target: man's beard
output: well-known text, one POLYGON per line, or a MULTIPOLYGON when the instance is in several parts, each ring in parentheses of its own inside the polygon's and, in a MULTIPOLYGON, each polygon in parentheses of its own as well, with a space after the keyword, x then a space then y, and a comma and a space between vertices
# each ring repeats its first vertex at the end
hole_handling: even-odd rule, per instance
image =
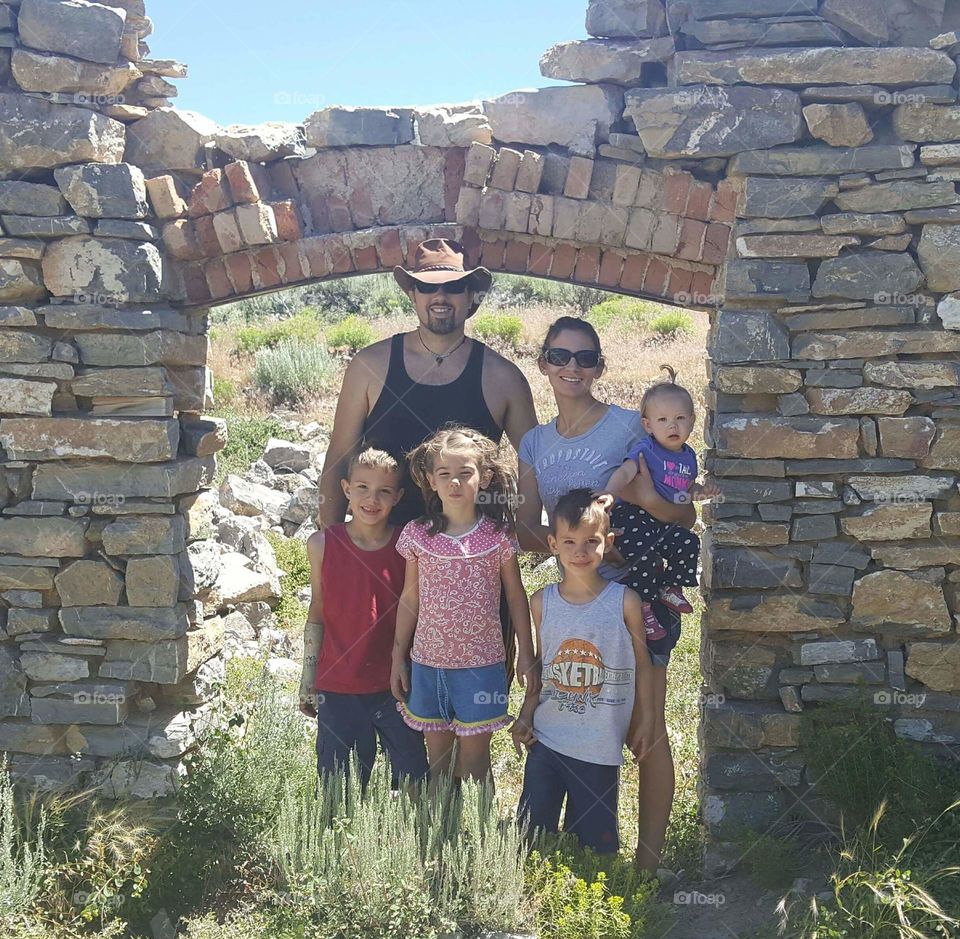
POLYGON ((455 316, 440 318, 436 318, 428 311, 426 327, 429 332, 439 335, 446 335, 456 330, 457 326, 455 316))

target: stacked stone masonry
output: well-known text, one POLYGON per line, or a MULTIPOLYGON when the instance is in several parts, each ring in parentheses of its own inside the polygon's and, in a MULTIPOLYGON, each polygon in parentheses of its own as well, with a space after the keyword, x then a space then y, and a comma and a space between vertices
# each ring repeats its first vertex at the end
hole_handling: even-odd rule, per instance
POLYGON ((956 63, 960 39, 941 0, 589 0, 586 39, 562 43, 543 55, 542 74, 571 84, 422 109, 326 108, 296 123, 225 127, 169 104, 185 66, 149 58, 151 24, 140 0, 0 0, 0 504, 0 742, 17 775, 43 787, 98 779, 115 795, 167 793, 190 741, 188 713, 204 701, 205 671, 216 659, 231 603, 198 574, 190 545, 208 536, 215 451, 224 445, 222 427, 201 415, 212 403, 207 360, 208 307, 297 284, 391 269, 427 236, 456 236, 494 272, 527 273, 711 311, 706 467, 720 480, 724 495, 705 514, 702 732, 703 817, 716 844, 740 822, 762 827, 790 814, 829 815, 807 772, 798 732, 803 709, 867 691, 900 736, 934 749, 960 744, 960 122, 956 63))

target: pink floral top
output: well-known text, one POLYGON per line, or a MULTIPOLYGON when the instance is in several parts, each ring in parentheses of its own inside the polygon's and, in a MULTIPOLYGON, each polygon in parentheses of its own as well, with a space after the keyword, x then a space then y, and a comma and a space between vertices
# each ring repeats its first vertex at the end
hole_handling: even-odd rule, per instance
POLYGON ((437 668, 458 668, 481 667, 506 661, 499 614, 501 581, 500 566, 516 554, 519 546, 514 536, 498 529, 488 517, 482 516, 474 528, 459 537, 442 533, 430 536, 427 526, 416 521, 407 524, 398 539, 397 550, 404 558, 418 560, 419 588, 419 614, 411 655, 412 661, 437 668))

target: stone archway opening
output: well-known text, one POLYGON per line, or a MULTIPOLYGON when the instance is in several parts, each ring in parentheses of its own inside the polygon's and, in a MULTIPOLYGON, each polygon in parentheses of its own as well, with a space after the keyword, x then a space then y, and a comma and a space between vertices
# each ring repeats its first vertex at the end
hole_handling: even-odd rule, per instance
POLYGON ((818 811, 797 734, 802 709, 875 686, 897 734, 936 750, 959 741, 960 643, 957 639, 960 449, 957 183, 960 173, 955 34, 938 35, 943 10, 911 2, 813 5, 660 3, 656 0, 590 0, 587 40, 560 44, 543 59, 544 74, 579 84, 512 94, 480 104, 415 110, 327 108, 300 124, 230 129, 167 106, 182 65, 150 59, 142 42, 152 27, 139 0, 112 5, 24 0, 1 19, 12 50, 0 57, 0 220, 1 380, 6 393, 0 419, 6 502, 0 528, 6 626, 0 649, 0 746, 42 783, 103 771, 115 794, 167 792, 183 752, 176 705, 215 646, 190 586, 187 544, 198 535, 217 442, 200 417, 208 402, 206 312, 210 305, 326 278, 387 270, 427 235, 447 234, 472 247, 484 266, 712 310, 707 465, 723 482, 725 501, 713 518, 705 559, 704 673, 719 701, 701 705, 705 820, 712 833, 743 821, 762 827, 793 811, 818 811), (138 707, 146 697, 166 704, 156 712, 138 707), (914 711, 900 696, 924 695, 914 711))

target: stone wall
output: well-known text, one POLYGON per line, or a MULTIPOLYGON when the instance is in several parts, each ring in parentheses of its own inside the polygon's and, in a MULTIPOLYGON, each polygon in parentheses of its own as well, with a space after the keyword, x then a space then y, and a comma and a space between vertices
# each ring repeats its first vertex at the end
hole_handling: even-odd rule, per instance
POLYGON ((828 813, 810 783, 798 739, 801 710, 866 688, 900 736, 937 748, 960 741, 960 354, 960 119, 954 58, 960 37, 942 34, 942 5, 881 0, 590 0, 586 39, 554 46, 540 61, 543 74, 575 84, 420 110, 327 108, 295 123, 228 128, 168 105, 185 67, 148 58, 150 23, 139 0, 106 6, 84 0, 1 0, 0 10, 0 327, 0 441, 3 447, 0 564, 5 617, 0 652, 0 749, 10 751, 15 773, 42 785, 93 777, 115 794, 168 792, 190 740, 184 712, 200 703, 230 607, 198 581, 188 546, 210 536, 212 456, 224 443, 220 426, 200 416, 210 402, 206 331, 208 306, 300 283, 390 269, 430 234, 458 236, 489 268, 597 286, 711 311, 706 465, 721 481, 725 497, 707 511, 702 719, 704 819, 716 843, 731 823, 769 824, 786 815, 828 813))

